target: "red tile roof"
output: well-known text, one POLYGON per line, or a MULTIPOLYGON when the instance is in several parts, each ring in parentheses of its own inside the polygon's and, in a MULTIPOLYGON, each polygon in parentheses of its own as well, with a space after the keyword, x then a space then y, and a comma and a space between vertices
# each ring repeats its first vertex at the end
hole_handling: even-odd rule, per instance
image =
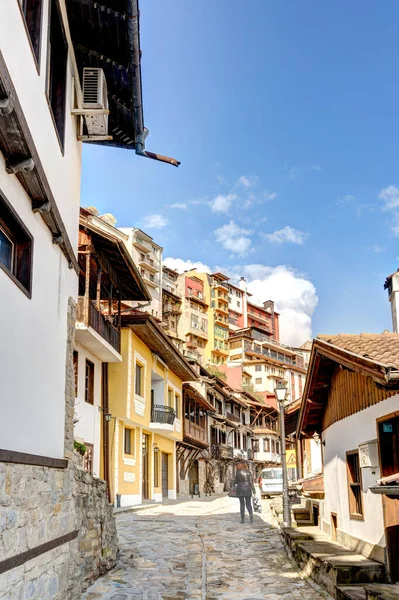
POLYGON ((399 334, 387 332, 380 334, 371 334, 367 333, 355 334, 324 335, 320 335, 316 338, 362 357, 380 363, 388 367, 394 367, 399 369, 399 334))

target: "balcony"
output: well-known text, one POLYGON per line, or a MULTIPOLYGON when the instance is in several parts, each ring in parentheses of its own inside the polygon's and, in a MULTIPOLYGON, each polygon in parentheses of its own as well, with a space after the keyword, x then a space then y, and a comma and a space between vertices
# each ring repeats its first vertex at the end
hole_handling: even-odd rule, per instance
POLYGON ((163 313, 166 317, 167 314, 174 315, 178 315, 182 314, 181 306, 177 304, 173 304, 169 303, 163 306, 163 313))
POLYGON ((120 330, 114 326, 110 320, 99 311, 90 299, 86 305, 84 296, 78 298, 75 336, 77 341, 83 345, 98 358, 103 362, 119 362, 123 359, 120 354, 120 330))
POLYGON ((199 442, 202 447, 206 447, 208 444, 208 439, 207 430, 192 422, 188 419, 184 419, 184 425, 183 436, 187 436, 199 442))
POLYGON ((152 244, 149 242, 138 236, 133 239, 133 245, 141 251, 143 252, 147 252, 152 251, 152 244))
POLYGON ((225 417, 226 415, 226 419, 227 419, 234 422, 240 423, 240 417, 235 415, 235 414, 228 412, 226 412, 225 417))
POLYGON ((175 410, 172 407, 164 405, 153 405, 151 412, 151 421, 149 425, 151 430, 166 431, 174 431, 174 424, 176 416, 175 410))
POLYGON ((186 296, 191 302, 195 302, 199 303, 203 306, 208 306, 208 304, 203 293, 198 291, 199 292, 188 292, 186 296))
POLYGON ((273 452, 255 452, 254 455, 254 459, 258 461, 273 465, 276 465, 281 464, 281 455, 273 452))
POLYGON ((222 304, 219 302, 217 306, 216 308, 215 306, 215 310, 219 311, 225 315, 227 315, 227 324, 228 322, 228 317, 229 313, 228 308, 228 304, 222 304))
POLYGON ((240 448, 234 448, 233 450, 233 454, 235 458, 239 459, 248 460, 253 460, 253 451, 251 450, 244 450, 240 448))
POLYGON ((207 326, 206 329, 201 327, 194 323, 191 323, 190 328, 190 332, 195 336, 203 338, 207 340, 208 339, 208 335, 207 326))
POLYGON ((157 288, 159 285, 159 278, 156 276, 145 271, 141 273, 146 283, 152 287, 153 287, 157 288))
POLYGON ((159 269, 159 262, 152 259, 148 256, 144 256, 144 258, 140 258, 138 262, 140 266, 144 268, 153 273, 158 273, 159 269))
POLYGON ((212 452, 212 457, 216 459, 232 459, 234 458, 233 447, 229 446, 225 444, 212 444, 211 450, 212 452))

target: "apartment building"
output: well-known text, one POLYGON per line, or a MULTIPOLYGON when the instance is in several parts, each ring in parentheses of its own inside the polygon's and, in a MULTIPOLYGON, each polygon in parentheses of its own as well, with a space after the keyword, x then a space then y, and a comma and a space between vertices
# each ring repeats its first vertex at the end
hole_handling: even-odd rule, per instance
POLYGON ((209 303, 210 293, 203 279, 197 276, 195 270, 193 274, 189 273, 184 273, 179 276, 178 291, 182 299, 182 314, 179 321, 178 328, 178 337, 183 340, 183 351, 184 355, 199 362, 204 363, 206 359, 206 355, 209 339, 209 303))
POLYGON ((121 346, 122 362, 115 362, 109 365, 108 442, 108 453, 104 470, 108 475, 112 502, 121 507, 140 504, 149 499, 159 502, 164 498, 176 499, 176 444, 183 439, 182 415, 183 381, 196 381, 196 373, 179 352, 153 316, 137 310, 122 313, 122 327, 121 346))
POLYGON ((183 299, 178 287, 179 273, 163 265, 162 272, 162 324, 167 334, 179 350, 182 352, 185 339, 179 337, 181 332, 180 321, 183 312, 182 307, 183 299))
POLYGON ((162 260, 163 248, 156 243, 151 236, 140 229, 132 227, 133 228, 120 228, 121 231, 128 236, 127 245, 129 251, 134 261, 139 267, 140 273, 151 294, 151 300, 149 305, 146 303, 144 310, 160 321, 162 320, 162 260))

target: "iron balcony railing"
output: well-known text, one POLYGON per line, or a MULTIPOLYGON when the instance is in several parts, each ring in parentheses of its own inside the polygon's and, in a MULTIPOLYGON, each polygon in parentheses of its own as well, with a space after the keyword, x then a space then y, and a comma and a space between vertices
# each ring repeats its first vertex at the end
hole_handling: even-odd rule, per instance
POLYGON ((173 425, 175 420, 176 416, 175 410, 171 407, 163 405, 153 405, 151 415, 151 422, 160 424, 164 424, 173 425))

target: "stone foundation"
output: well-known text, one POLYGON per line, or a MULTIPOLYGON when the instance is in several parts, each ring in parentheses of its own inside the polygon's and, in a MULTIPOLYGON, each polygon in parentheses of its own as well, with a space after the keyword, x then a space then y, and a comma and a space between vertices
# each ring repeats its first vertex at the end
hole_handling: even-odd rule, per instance
POLYGON ((45 543, 75 532, 76 538, 0 574, 0 600, 78 600, 83 592, 97 577, 116 564, 117 550, 117 538, 112 506, 108 502, 105 482, 95 479, 72 463, 65 470, 7 463, 0 463, 0 562, 18 556, 45 543))

